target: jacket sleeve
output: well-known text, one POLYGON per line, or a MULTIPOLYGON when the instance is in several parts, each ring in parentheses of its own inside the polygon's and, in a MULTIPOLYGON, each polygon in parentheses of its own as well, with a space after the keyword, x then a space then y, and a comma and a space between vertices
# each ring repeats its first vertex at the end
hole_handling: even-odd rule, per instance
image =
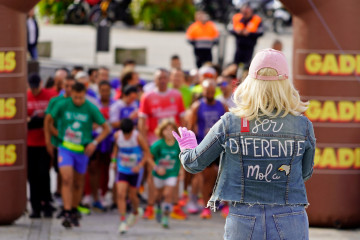
POLYGON ((303 157, 302 166, 302 170, 303 180, 306 181, 311 177, 313 172, 314 160, 316 145, 316 141, 315 137, 312 123, 308 120, 307 121, 307 139, 305 147, 305 152, 303 157))
POLYGON ((223 116, 210 130, 203 140, 196 148, 192 149, 187 149, 180 153, 179 157, 184 168, 187 171, 194 174, 202 171, 220 156, 220 154, 224 151, 225 133, 225 128, 223 116))

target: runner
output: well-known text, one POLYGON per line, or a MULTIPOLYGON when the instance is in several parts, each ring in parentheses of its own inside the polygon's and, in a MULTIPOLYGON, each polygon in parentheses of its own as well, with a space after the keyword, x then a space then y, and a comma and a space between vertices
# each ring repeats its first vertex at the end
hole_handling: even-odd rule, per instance
MULTIPOLYGON (((123 94, 120 99, 116 100, 116 102, 111 106, 110 111, 110 122, 113 129, 120 129, 121 120, 125 118, 129 118, 133 120, 135 125, 137 124, 138 116, 138 112, 139 104, 137 99, 139 95, 138 90, 136 86, 130 86, 126 86, 123 90, 123 94)), ((113 189, 113 201, 114 203, 111 208, 116 208, 116 183, 115 181, 113 189)), ((139 182, 141 181, 144 170, 143 168, 140 173, 139 182)))
POLYGON ((83 84, 85 86, 86 90, 86 99, 99 108, 100 106, 96 93, 90 87, 90 82, 89 77, 87 73, 83 71, 79 71, 75 76, 76 81, 83 84))
POLYGON ((138 102, 136 101, 138 97, 138 91, 136 87, 134 86, 126 86, 123 90, 123 94, 122 98, 116 101, 110 108, 110 122, 113 128, 115 129, 119 129, 120 127, 121 120, 125 118, 129 118, 133 120, 135 124, 136 122, 137 124, 138 112, 138 102))
MULTIPOLYGON (((155 135, 155 130, 160 122, 165 119, 172 119, 178 124, 184 123, 184 117, 185 111, 183 102, 180 92, 174 89, 168 89, 169 78, 169 74, 165 69, 160 69, 155 72, 155 77, 154 81, 156 85, 156 90, 144 93, 141 99, 140 105, 138 129, 147 139, 150 146, 159 138, 155 135)), ((151 173, 153 169, 149 166, 147 169, 148 176, 147 181, 149 189, 148 204, 144 216, 145 219, 154 219, 155 217, 153 206, 155 202, 154 194, 155 190, 151 173)))
MULTIPOLYGON (((59 172, 58 161, 58 147, 60 143, 58 138, 51 134, 51 132, 47 123, 49 122, 45 121, 44 122, 44 129, 47 151, 52 158, 53 159, 53 163, 54 169, 57 174, 57 187, 56 191, 54 195, 56 197, 61 197, 61 176, 59 172)), ((65 83, 64 94, 60 94, 60 95, 51 99, 47 108, 45 112, 46 115, 49 114, 50 110, 54 108, 56 104, 67 98, 71 96, 72 87, 75 83, 76 82, 74 78, 69 76, 65 78, 65 83)), ((55 121, 54 124, 55 128, 58 128, 59 121, 55 121)))
POLYGON ((62 195, 64 206, 65 217, 62 223, 64 227, 69 228, 73 225, 79 226, 77 210, 76 209, 81 200, 83 190, 84 176, 88 163, 89 158, 93 153, 98 145, 110 132, 109 127, 106 123, 104 118, 99 110, 85 98, 86 93, 86 89, 84 85, 76 82, 72 88, 71 97, 66 99, 55 105, 46 117, 50 128, 54 130, 53 134, 59 138, 61 142, 59 149, 58 157, 60 173, 62 178, 62 195), (93 123, 100 124, 104 131, 94 140, 92 140, 92 129, 93 123), (54 125, 58 120, 61 123, 56 130, 54 125))
MULTIPOLYGON (((214 80, 210 79, 206 79, 202 82, 203 92, 203 98, 193 103, 191 110, 192 110, 190 123, 190 127, 196 134, 198 142, 200 143, 210 129, 220 118, 224 113, 228 111, 227 106, 218 100, 215 99, 215 94, 216 84, 214 80)), ((204 170, 202 174, 203 181, 202 196, 205 203, 209 200, 215 183, 218 167, 218 163, 213 163, 204 170)), ((204 208, 201 214, 201 218, 206 219, 211 218, 211 212, 209 208, 204 208)), ((192 195, 190 199, 190 209, 195 205, 196 207, 196 196, 192 195)))
MULTIPOLYGON (((104 196, 108 189, 109 170, 109 166, 111 161, 111 156, 113 140, 113 135, 109 134, 97 147, 96 151, 94 153, 90 158, 89 166, 87 174, 87 181, 85 191, 89 195, 85 197, 89 197, 90 193, 93 200, 92 207, 98 210, 104 211, 106 210, 99 198, 99 190, 101 190, 100 196, 104 196)), ((108 121, 109 119, 109 110, 114 101, 110 98, 111 92, 111 87, 108 81, 105 80, 100 82, 98 87, 100 96, 100 100, 99 103, 100 107, 100 111, 105 119, 108 121)), ((95 138, 104 130, 100 127, 97 127, 93 132, 93 138, 95 138)), ((82 202, 85 203, 85 200, 82 202)))
POLYGON ((142 135, 138 131, 134 129, 134 124, 132 120, 128 118, 121 119, 120 130, 115 133, 115 143, 113 151, 113 157, 112 161, 113 168, 117 169, 116 185, 117 191, 117 203, 120 216, 120 225, 118 231, 122 234, 126 233, 129 227, 133 226, 142 215, 144 211, 139 206, 139 200, 137 196, 137 184, 140 170, 141 170, 150 154, 148 145, 142 135), (132 212, 126 220, 126 200, 128 196, 132 205, 132 212))
POLYGON ((158 127, 156 131, 160 139, 151 146, 151 153, 154 159, 153 168, 154 168, 153 175, 154 182, 156 189, 157 208, 156 213, 156 220, 161 223, 164 228, 169 228, 169 216, 172 211, 173 206, 172 206, 175 195, 176 187, 180 169, 180 163, 178 155, 179 155, 180 151, 178 144, 172 134, 172 131, 177 131, 177 126, 172 120, 164 120, 158 127))

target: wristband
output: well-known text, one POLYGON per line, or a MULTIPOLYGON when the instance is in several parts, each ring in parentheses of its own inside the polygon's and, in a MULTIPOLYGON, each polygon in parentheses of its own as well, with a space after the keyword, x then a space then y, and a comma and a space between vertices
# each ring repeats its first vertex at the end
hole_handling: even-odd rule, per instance
POLYGON ((96 146, 98 145, 98 141, 97 140, 93 140, 92 143, 93 144, 96 146))
POLYGON ((111 162, 112 162, 116 163, 117 161, 117 159, 116 158, 112 158, 111 162))

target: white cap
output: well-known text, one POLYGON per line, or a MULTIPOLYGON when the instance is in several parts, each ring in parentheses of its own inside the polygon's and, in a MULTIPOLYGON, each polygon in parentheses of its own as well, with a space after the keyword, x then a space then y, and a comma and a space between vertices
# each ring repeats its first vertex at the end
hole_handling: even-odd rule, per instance
POLYGON ((84 71, 80 71, 75 75, 75 79, 77 80, 81 78, 88 77, 88 74, 84 71))
POLYGON ((214 78, 216 74, 216 70, 213 68, 209 66, 204 66, 200 68, 199 71, 199 75, 201 76, 208 75, 212 75, 214 78))

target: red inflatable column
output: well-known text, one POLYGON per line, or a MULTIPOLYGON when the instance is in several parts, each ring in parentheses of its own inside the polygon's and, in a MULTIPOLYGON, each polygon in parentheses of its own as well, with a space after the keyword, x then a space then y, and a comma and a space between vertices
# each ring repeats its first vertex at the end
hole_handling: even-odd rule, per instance
POLYGON ((356 0, 281 0, 284 4, 293 14, 294 45, 293 56, 293 76, 295 85, 304 99, 310 101, 310 105, 306 113, 307 117, 313 122, 317 141, 317 147, 315 157, 315 169, 313 177, 306 183, 309 203, 308 214, 311 225, 316 226, 341 227, 360 227, 360 221, 360 32, 357 27, 360 23, 359 13, 360 1, 356 0))
POLYGON ((38 1, 30 0, 0 0, 0 33, 1 31, 0 43, 0 134, 0 224, 10 224, 18 218, 24 212, 26 205, 26 183, 27 179, 26 156, 26 136, 27 129, 26 112, 26 98, 27 78, 26 55, 27 51, 26 42, 26 12, 38 1))

